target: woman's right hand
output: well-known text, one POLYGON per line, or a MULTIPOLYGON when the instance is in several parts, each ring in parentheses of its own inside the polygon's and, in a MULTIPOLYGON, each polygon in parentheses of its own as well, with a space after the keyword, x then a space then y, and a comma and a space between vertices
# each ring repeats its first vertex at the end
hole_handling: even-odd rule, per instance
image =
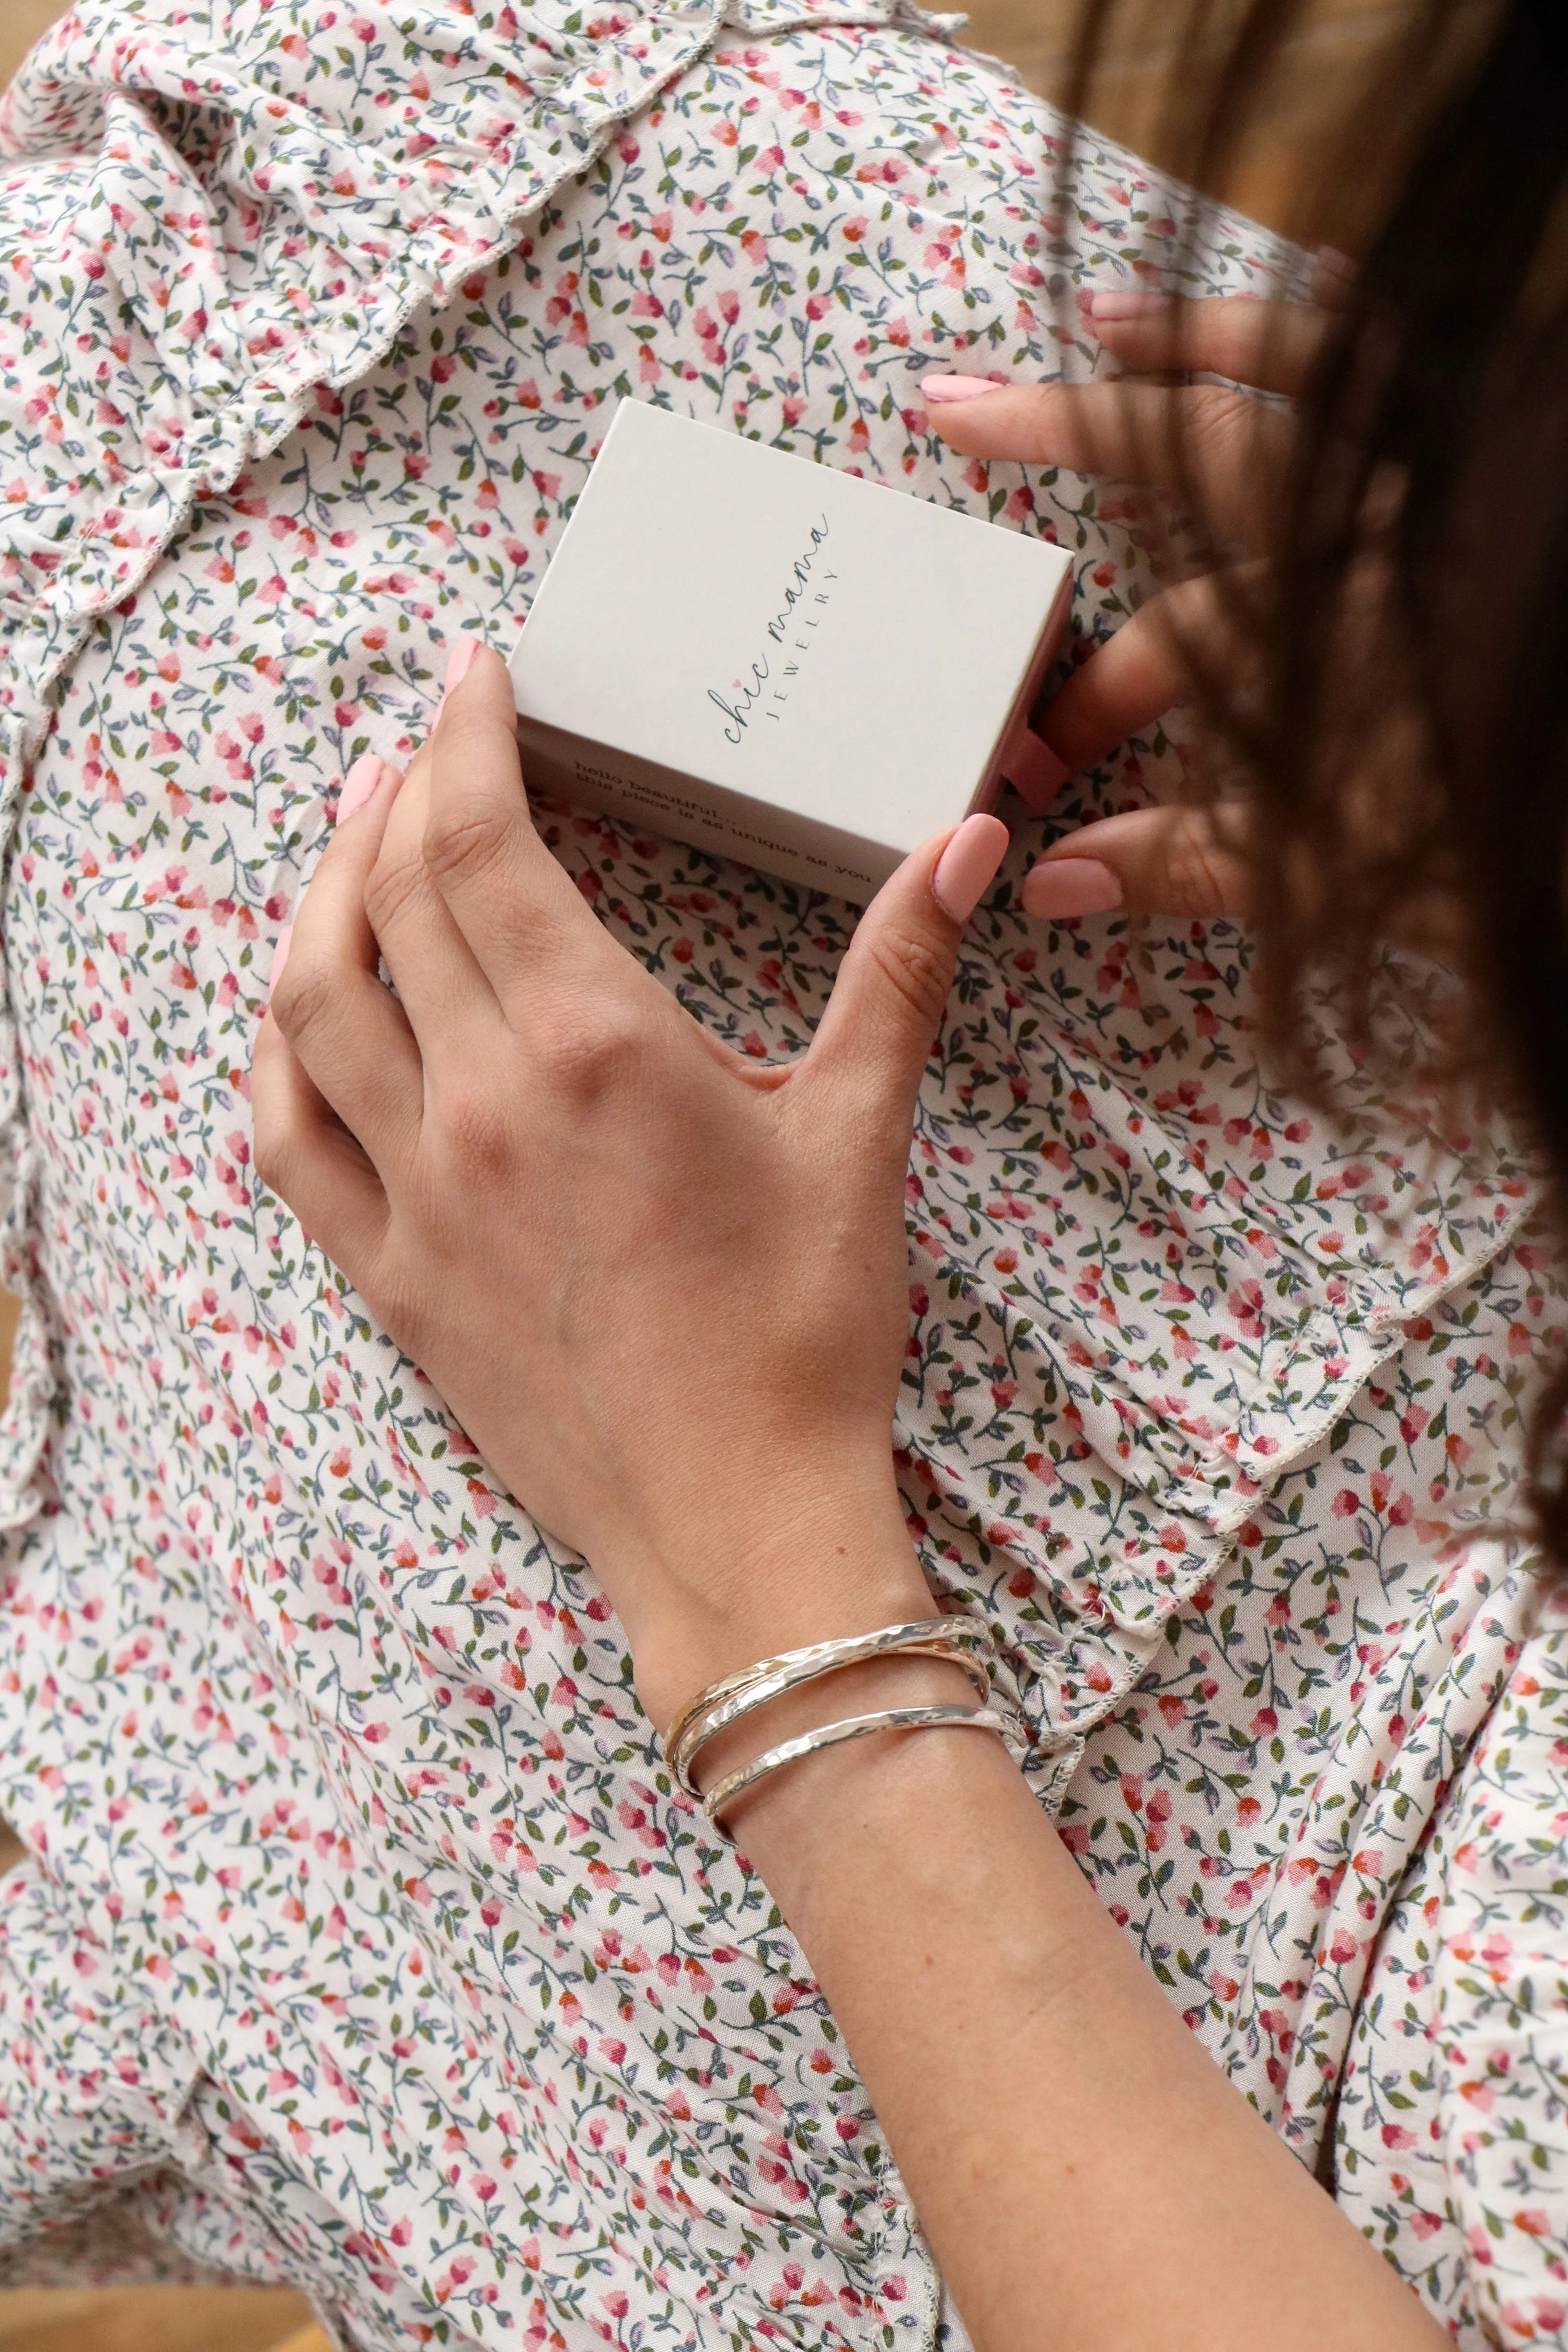
MULTIPOLYGON (((1303 388, 1345 287, 1349 266, 1319 260, 1311 305, 1237 298, 1187 301, 1121 289, 1095 295, 1085 321, 1130 373, 1087 384, 1000 385, 975 376, 926 377, 923 385, 932 425, 954 449, 982 459, 1012 460, 1146 485, 1189 506, 1211 543, 1238 551, 1237 560, 1183 580, 1152 598, 1078 669, 1049 705, 1037 730, 1070 776, 1193 696, 1198 670, 1244 684, 1257 662, 1247 614, 1265 593, 1276 506, 1295 436, 1290 411, 1234 387, 1295 395, 1303 388), (1174 371, 1224 376, 1225 383, 1146 381, 1174 371)), ((1085 826, 1057 842, 1024 881, 1023 904, 1032 914, 1057 919, 1116 909, 1190 917, 1246 913, 1248 905, 1247 811, 1243 801, 1140 808, 1085 826)))
POLYGON ((539 1525, 592 1559, 628 1635, 644 1706, 660 1726, 707 1682, 780 1648, 931 1613, 930 1593, 906 1528, 889 1441, 909 1331, 905 1188, 914 1100, 949 992, 963 925, 1007 846, 1003 824, 980 814, 910 857, 863 915, 810 1047, 786 1065, 732 1050, 696 1022, 616 938, 535 832, 520 769, 511 684, 501 658, 465 639, 432 741, 340 824, 299 907, 254 1058, 255 1163, 406 1350, 539 1525))

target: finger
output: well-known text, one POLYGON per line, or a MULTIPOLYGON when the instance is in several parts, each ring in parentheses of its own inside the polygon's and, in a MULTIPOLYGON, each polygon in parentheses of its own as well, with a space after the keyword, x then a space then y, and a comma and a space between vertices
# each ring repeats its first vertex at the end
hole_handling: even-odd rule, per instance
MULTIPOLYGON (((1182 500, 1220 537, 1259 547, 1267 538, 1279 481, 1283 478, 1295 427, 1288 415, 1226 385, 1172 387, 1122 380, 1084 385, 1044 384, 994 387, 984 395, 931 406, 931 423, 953 447, 966 454, 1148 483, 1182 500)), ((934 385, 943 379, 926 378, 921 388, 935 402, 934 385)))
POLYGON ((520 761, 510 676, 500 656, 481 648, 447 698, 434 741, 422 845, 426 868, 460 935, 501 1003, 515 1003, 528 974, 548 965, 563 935, 570 936, 580 956, 588 947, 588 933, 609 952, 614 948, 570 877, 541 841, 532 824, 520 761))
POLYGON ((1037 730, 1071 774, 1095 764, 1106 752, 1200 690, 1213 692, 1222 680, 1227 695, 1255 679, 1262 670, 1259 622, 1268 573, 1262 562, 1195 576, 1152 598, 1072 674, 1037 722, 1037 730))
POLYGON ((418 1138, 423 1096, 420 1058, 405 1016, 378 978, 378 950, 365 911, 365 892, 398 792, 397 771, 384 767, 377 788, 355 814, 341 821, 296 911, 286 961, 275 973, 269 1016, 318 1091, 384 1173, 403 1162, 418 1138))
POLYGON ((858 926, 806 1059, 792 1079, 792 1092, 805 1096, 822 1084, 855 1095, 862 1116, 906 1153, 914 1102, 951 988, 963 931, 983 892, 994 877, 1009 844, 1006 827, 996 817, 975 814, 950 835, 934 836, 908 857, 870 903, 858 926))
POLYGON ((1058 844, 1025 878, 1020 898, 1027 913, 1058 921, 1095 913, 1162 914, 1185 918, 1247 914, 1251 901, 1251 870, 1247 852, 1250 813, 1242 803, 1203 808, 1168 807, 1131 812, 1081 828, 1058 844))
POLYGON ((346 773, 340 791, 334 818, 335 824, 344 824, 370 801, 384 780, 384 772, 392 765, 373 752, 366 752, 354 761, 346 773))
POLYGON ((364 1150, 344 1129, 300 1062, 269 1008, 258 1034, 252 1067, 253 1155, 260 1182, 293 1212, 308 1235, 319 1241, 335 1264, 365 1267, 380 1246, 389 1217, 385 1192, 364 1150))
POLYGON ((1127 366, 1142 371, 1209 372, 1259 389, 1290 394, 1300 394, 1333 326, 1322 310, 1304 304, 1237 297, 1193 300, 1137 289, 1108 289, 1096 294, 1089 306, 1089 324, 1105 348, 1127 366))
POLYGON ((1353 258, 1334 247, 1323 244, 1316 248, 1312 257, 1310 289, 1312 301, 1322 309, 1331 311, 1342 310, 1349 307, 1359 274, 1359 268, 1353 258))
POLYGON ((430 1066, 451 1050, 460 1028, 474 1018, 499 1020, 497 1001, 444 900, 426 863, 425 846, 436 746, 445 726, 449 703, 444 701, 433 738, 416 752, 390 812, 380 850, 365 886, 365 913, 424 1064, 430 1066))

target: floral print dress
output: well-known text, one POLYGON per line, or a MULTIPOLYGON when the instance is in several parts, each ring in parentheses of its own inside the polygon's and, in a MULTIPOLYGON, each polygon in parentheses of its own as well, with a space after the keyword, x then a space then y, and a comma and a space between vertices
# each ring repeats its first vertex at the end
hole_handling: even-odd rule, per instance
MULTIPOLYGON (((250 1166, 247 1066, 269 959, 359 751, 409 752, 462 633, 509 650, 617 401, 655 400, 1072 551, 1079 654, 1149 592, 1124 499, 1074 477, 962 461, 931 436, 917 385, 932 362, 1023 378, 1093 371, 1074 295, 1120 282, 1278 293, 1298 263, 1243 221, 1206 219, 1201 265, 1179 265, 1188 199, 1087 135, 1059 191, 1060 122, 933 20, 884 0, 244 0, 203 9, 119 0, 68 16, 32 56, 0 115, 5 1278, 26 1299, 0 1475, 0 1803, 32 1851, 0 1887, 0 2260, 9 2279, 203 2266, 302 2287, 339 2346, 921 2347, 964 2341, 847 2050, 767 1890, 671 1789, 593 1570, 540 1536, 250 1166)), ((910 1339, 894 1442, 911 1528, 936 1593, 986 1623, 1039 1801, 1194 2032, 1463 2345, 1568 2342, 1568 1622, 1512 1533, 1527 1392, 1568 1317, 1513 1147, 1394 1105, 1332 1040, 1349 1108, 1336 1124, 1281 1096, 1256 1056, 1243 928, 1030 922, 1017 886, 1042 831, 1013 803, 1014 852, 973 925, 920 1105, 909 1176, 910 1339)), ((854 910, 565 808, 540 805, 544 834, 610 931, 739 1052, 789 1055, 819 1016, 854 910)), ((1053 827, 1157 789, 1180 755, 1156 730, 1065 799, 1053 827)))

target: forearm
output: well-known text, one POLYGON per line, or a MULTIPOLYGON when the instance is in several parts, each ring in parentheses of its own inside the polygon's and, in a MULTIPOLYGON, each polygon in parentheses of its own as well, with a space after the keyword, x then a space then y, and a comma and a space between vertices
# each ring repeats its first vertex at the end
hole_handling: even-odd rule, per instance
MULTIPOLYGON (((1256 2347, 1433 2347, 1446 2340, 1383 2263, 1194 2042, 1096 1899, 998 1740, 962 1731, 881 1738, 807 1759, 763 1785, 732 1817, 734 1833, 781 1903, 843 2027, 934 2252, 979 2352, 1203 2347, 1205 2352, 1256 2347)), ((948 1697, 951 1690, 910 1690, 908 1680, 841 1706, 817 1687, 815 1720, 910 1696, 948 1697)))

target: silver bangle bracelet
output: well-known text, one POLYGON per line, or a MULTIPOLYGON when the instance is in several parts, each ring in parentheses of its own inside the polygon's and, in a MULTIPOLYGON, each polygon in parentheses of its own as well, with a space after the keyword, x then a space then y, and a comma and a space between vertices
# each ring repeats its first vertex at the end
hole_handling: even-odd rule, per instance
POLYGON ((671 1725, 663 1743, 672 1779, 685 1795, 701 1801, 690 1773, 698 1754, 720 1732, 787 1692, 851 1666, 893 1655, 908 1654, 946 1660, 963 1668, 983 1706, 990 1698, 991 1684, 985 1655, 990 1644, 983 1628, 969 1620, 937 1617, 887 1626, 863 1635, 841 1637, 781 1654, 718 1681, 699 1693, 671 1725))
POLYGON ((1007 1727, 1002 1717, 987 1709, 925 1706, 892 1708, 829 1724, 786 1740, 725 1777, 700 1801, 713 1828, 729 1843, 733 1843, 717 1816, 746 1791, 784 1767, 808 1755, 884 1731, 948 1728, 966 1728, 993 1732, 1005 1738, 1007 1727))
POLYGON ((832 1670, 839 1662, 848 1664, 909 1644, 942 1638, 962 1647, 984 1648, 985 1641, 980 1628, 970 1620, 938 1616, 884 1627, 866 1635, 837 1637, 768 1657, 718 1680, 702 1689, 673 1721, 665 1736, 666 1755, 682 1752, 694 1720, 781 1669, 800 1667, 804 1680, 832 1670))

